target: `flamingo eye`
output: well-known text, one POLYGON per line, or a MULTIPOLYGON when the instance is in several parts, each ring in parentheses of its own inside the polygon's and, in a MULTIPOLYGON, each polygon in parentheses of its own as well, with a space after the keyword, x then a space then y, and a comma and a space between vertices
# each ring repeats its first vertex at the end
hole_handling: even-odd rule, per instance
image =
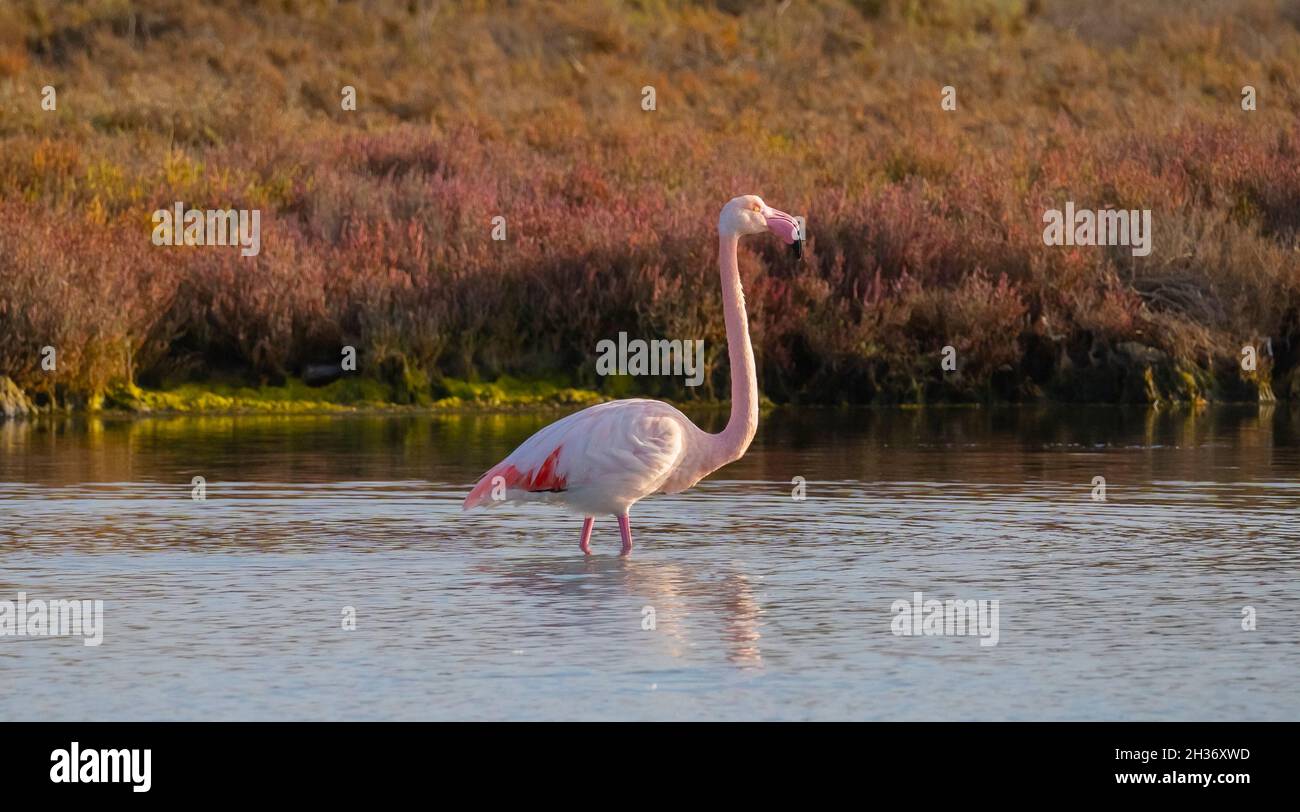
POLYGON ((762 212, 762 207, 759 203, 754 203, 751 207, 752 210, 756 212, 762 212))

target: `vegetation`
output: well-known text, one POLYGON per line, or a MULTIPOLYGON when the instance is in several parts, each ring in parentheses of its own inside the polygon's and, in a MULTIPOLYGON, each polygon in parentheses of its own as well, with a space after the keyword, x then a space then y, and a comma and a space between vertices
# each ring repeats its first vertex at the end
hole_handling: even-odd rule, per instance
POLYGON ((370 409, 432 408, 444 411, 487 409, 585 406, 599 401, 599 395, 543 380, 526 382, 507 377, 492 383, 477 383, 442 378, 436 397, 425 390, 412 400, 400 401, 392 389, 376 381, 359 377, 337 380, 322 387, 309 387, 300 381, 290 380, 279 386, 248 386, 237 382, 208 380, 201 384, 184 384, 163 391, 147 390, 125 383, 116 384, 92 407, 138 412, 190 413, 215 412, 300 413, 345 411, 359 408, 370 409))
POLYGON ((764 393, 777 401, 885 403, 1043 398, 1100 402, 1300 397, 1300 14, 1278 1, 1189 0, 1177 6, 1064 0, 818 0, 814 2, 436 2, 15 0, 0 6, 0 371, 40 403, 190 409, 302 400, 316 404, 583 401, 576 389, 705 399, 726 396, 726 357, 716 267, 716 212, 729 196, 752 191, 809 221, 809 251, 798 265, 771 239, 744 242, 741 260, 764 393), (678 379, 598 379, 596 343, 624 331, 645 338, 704 338, 709 375, 697 394, 678 379), (234 248, 157 247, 150 242, 152 211, 174 205, 261 209, 262 253, 246 259, 234 248), (1071 200, 1080 208, 1152 209, 1154 250, 1044 246, 1042 212, 1071 200), (296 382, 312 365, 337 364, 343 346, 357 347, 358 373, 318 390, 296 382), (1245 373, 1239 362, 1244 344, 1259 348, 1259 368, 1245 373), (943 86, 956 87, 957 110, 939 109, 943 86), (942 347, 956 349, 958 371, 940 369, 942 347), (1241 109, 1242 86, 1256 88, 1258 110, 1241 109), (41 109, 43 86, 57 88, 57 110, 41 109), (342 110, 342 87, 356 88, 357 110, 342 110), (44 346, 57 348, 56 370, 41 369, 44 346), (505 217, 507 240, 491 239, 496 216, 505 217), (654 87, 656 110, 643 110, 643 87, 654 87), (508 378, 549 381, 539 393, 508 378))

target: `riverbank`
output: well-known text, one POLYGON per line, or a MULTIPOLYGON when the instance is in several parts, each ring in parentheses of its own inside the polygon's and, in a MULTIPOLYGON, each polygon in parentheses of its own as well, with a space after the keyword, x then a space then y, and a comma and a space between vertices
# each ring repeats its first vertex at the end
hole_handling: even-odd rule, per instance
MULTIPOLYGON (((440 413, 574 409, 621 397, 651 396, 688 408, 726 408, 729 402, 713 397, 682 399, 633 389, 625 377, 603 391, 570 385, 562 380, 503 377, 489 383, 442 378, 432 383, 422 376, 403 377, 396 383, 361 377, 343 378, 318 387, 292 377, 277 385, 251 385, 235 380, 188 382, 151 389, 118 382, 97 393, 25 391, 8 378, 0 375, 0 420, 68 413, 109 413, 130 415, 243 414, 313 414, 379 412, 440 413)), ((918 407, 1032 404, 1083 404, 1164 407, 1186 405, 1300 402, 1300 375, 1291 369, 1276 383, 1271 376, 1271 359, 1266 356, 1250 371, 1224 363, 1216 371, 1180 363, 1151 348, 1130 343, 1106 352, 1097 364, 1073 364, 1065 354, 1049 378, 1039 383, 1008 368, 992 381, 975 380, 941 370, 892 381, 881 397, 866 401, 798 401, 778 403, 762 395, 763 409, 781 405, 918 407)))
MULTIPOLYGON (((435 391, 435 381, 560 376, 579 391, 689 399, 679 381, 610 381, 595 374, 598 343, 615 338, 704 342, 702 395, 727 398, 725 333, 716 263, 718 209, 734 194, 752 192, 807 221, 807 250, 797 263, 774 238, 746 239, 739 258, 761 390, 777 403, 1176 402, 1288 398, 1300 359, 1300 124, 1300 30, 1293 15, 1269 4, 1226 2, 1169 18, 1136 4, 1099 11, 1067 0, 1020 3, 816 1, 794 15, 770 4, 616 5, 590 0, 550 8, 397 2, 334 6, 207 3, 179 14, 165 2, 0 4, 0 370, 30 394, 45 390, 95 409, 118 380, 158 387, 220 373, 276 384, 355 352, 359 373, 400 387, 378 400, 421 407, 458 394, 435 391), (183 208, 260 213, 257 255, 236 246, 155 244, 153 216, 183 208), (1053 212, 1150 211, 1147 248, 1045 240, 1053 212), (1238 369, 1245 344, 1257 348, 1259 373, 1238 369), (186 83, 158 83, 154 65, 169 65, 186 83), (341 88, 356 90, 356 110, 340 108, 341 88), (428 48, 429 39, 455 38, 464 49, 428 48), (59 91, 53 110, 40 105, 45 85, 59 91), (941 106, 945 87, 956 92, 956 107, 941 106)), ((334 396, 180 392, 180 403, 125 392, 123 408, 284 408, 300 399, 333 409, 334 396)))

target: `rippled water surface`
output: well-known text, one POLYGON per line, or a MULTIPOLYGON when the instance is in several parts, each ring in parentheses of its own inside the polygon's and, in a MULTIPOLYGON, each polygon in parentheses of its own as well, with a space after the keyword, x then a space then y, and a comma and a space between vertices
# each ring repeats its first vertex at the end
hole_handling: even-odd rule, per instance
MULTIPOLYGON (((748 456, 681 495, 652 497, 633 508, 634 555, 620 559, 615 521, 598 518, 591 559, 577 551, 580 519, 541 505, 462 514, 459 502, 478 475, 555 415, 161 418, 0 424, 0 600, 103 599, 105 630, 98 648, 69 637, 0 637, 0 719, 1300 719, 1300 409, 1237 407, 1171 413, 1080 408, 790 411, 767 414, 748 456), (892 604, 919 591, 929 600, 999 600, 998 644, 982 647, 977 636, 896 636, 892 604), (207 500, 190 498, 194 476, 207 479, 207 500), (1106 502, 1092 500, 1097 476, 1105 477, 1106 502), (343 629, 345 607, 355 608, 356 630, 343 629), (792 498, 796 476, 805 480, 806 499, 792 498)), ((723 416, 707 413, 698 418, 716 431, 723 416)))

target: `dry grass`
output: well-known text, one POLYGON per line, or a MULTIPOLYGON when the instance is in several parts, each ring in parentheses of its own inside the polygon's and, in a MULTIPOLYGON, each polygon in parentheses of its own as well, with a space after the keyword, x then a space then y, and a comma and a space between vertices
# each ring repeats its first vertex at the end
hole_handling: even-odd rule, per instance
MULTIPOLYGON (((742 258, 765 392, 780 400, 865 401, 1003 396, 1116 397, 1066 370, 1116 364, 1121 343, 1155 347, 1177 368, 1223 369, 1244 343, 1270 341, 1272 377, 1288 377, 1300 358, 1300 19, 1277 2, 1189 2, 1174 15, 1126 3, 980 2, 642 3, 212 2, 18 0, 0 7, 0 374, 55 397, 92 394, 124 378, 152 384, 230 372, 274 383, 355 344, 370 374, 396 368, 437 376, 561 375, 594 386, 594 344, 618 333, 706 339, 712 365, 725 368, 714 256, 716 210, 731 195, 753 191, 810 221, 810 256, 796 268, 772 242, 753 241, 742 258), (202 207, 255 207, 263 210, 263 253, 152 247, 149 214, 178 200, 202 207), (1086 208, 1152 208, 1155 225, 1153 254, 1042 245, 1041 211, 1071 201, 1086 208), (943 345, 957 348, 961 374, 944 377, 937 362, 943 345), (58 375, 39 371, 40 347, 60 348, 58 375), (959 110, 939 110, 939 88, 957 86, 959 110), (58 112, 40 110, 40 87, 59 88, 58 112), (1258 88, 1259 111, 1240 110, 1241 85, 1258 88), (357 88, 359 110, 340 110, 341 86, 357 88), (491 219, 506 216, 510 240, 491 241, 491 219), (640 109, 642 86, 656 87, 658 111, 640 109)), ((669 382, 646 381, 645 388, 683 397, 669 382)))

